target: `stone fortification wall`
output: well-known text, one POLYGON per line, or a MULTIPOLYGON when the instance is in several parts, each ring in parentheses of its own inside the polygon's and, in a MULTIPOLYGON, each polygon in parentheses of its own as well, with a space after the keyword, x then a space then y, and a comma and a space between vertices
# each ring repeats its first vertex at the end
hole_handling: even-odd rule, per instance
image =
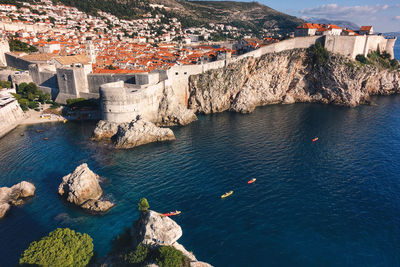
POLYGON ((159 104, 162 98, 165 87, 165 82, 163 81, 157 84, 142 88, 127 85, 122 81, 106 84, 105 84, 100 87, 102 118, 107 121, 120 123, 124 122, 128 122, 134 119, 139 115, 150 121, 156 121, 158 114, 159 104))
POLYGON ((23 83, 28 83, 33 82, 32 78, 29 73, 30 72, 25 71, 23 72, 17 72, 11 75, 11 81, 14 88, 20 84, 23 83))
MULTIPOLYGON (((22 30, 26 32, 30 32, 41 33, 46 32, 50 29, 48 27, 44 26, 40 26, 33 24, 34 25, 30 25, 22 23, 15 23, 0 22, 0 29, 6 31, 17 31, 22 30)), ((57 30, 65 33, 67 33, 67 30, 65 29, 59 29, 57 30)))
POLYGON ((4 106, 0 106, 0 138, 15 128, 24 117, 24 114, 17 101, 15 99, 14 101, 4 106))
POLYGON ((119 81, 122 81, 127 83, 134 84, 135 82, 135 74, 89 74, 88 77, 88 82, 89 92, 92 93, 97 93, 99 96, 99 91, 100 87, 102 84, 111 83, 119 81))
POLYGON ((7 66, 23 70, 29 70, 29 65, 33 64, 34 63, 15 56, 10 53, 5 53, 5 57, 7 65, 7 66))
POLYGON ((87 76, 85 72, 84 68, 76 67, 66 67, 62 68, 57 68, 57 79, 59 91, 56 97, 56 101, 60 103, 66 103, 67 98, 68 99, 80 97, 80 92, 85 93, 89 93, 88 83, 87 76))
POLYGON ((42 86, 52 88, 58 88, 57 72, 45 69, 40 65, 36 64, 33 64, 29 66, 29 71, 30 75, 32 78, 33 82, 37 84, 38 86, 42 86))
POLYGON ((7 40, 0 40, 0 66, 7 66, 6 58, 5 57, 5 53, 9 53, 10 52, 10 48, 7 40))

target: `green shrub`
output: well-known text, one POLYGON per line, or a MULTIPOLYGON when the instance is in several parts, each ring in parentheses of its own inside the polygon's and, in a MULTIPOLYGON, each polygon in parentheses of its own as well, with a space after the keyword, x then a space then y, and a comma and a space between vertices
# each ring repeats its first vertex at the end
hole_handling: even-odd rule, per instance
POLYGON ((52 109, 56 109, 60 107, 62 105, 58 104, 60 103, 52 102, 52 105, 49 107, 52 109))
POLYGON ((140 243, 135 250, 128 253, 124 256, 124 259, 125 263, 130 264, 135 264, 144 263, 147 258, 149 254, 149 249, 147 246, 140 243))
POLYGON ((68 107, 73 108, 90 107, 94 107, 92 108, 98 107, 98 103, 97 102, 93 100, 89 100, 84 98, 78 98, 74 99, 67 99, 66 102, 68 107))
POLYGON ((157 265, 161 267, 179 267, 186 266, 188 262, 184 259, 186 258, 181 251, 178 250, 171 246, 163 246, 159 248, 159 254, 156 260, 157 265))
POLYGON ((37 48, 21 41, 16 39, 12 39, 9 41, 10 51, 29 52, 27 53, 37 52, 38 50, 37 48))
POLYGON ((313 55, 313 63, 318 65, 323 64, 329 60, 330 56, 330 55, 329 51, 325 48, 324 48, 322 44, 318 42, 311 48, 313 55))
POLYGON ((78 266, 87 266, 93 255, 93 246, 92 239, 89 235, 76 232, 67 228, 62 229, 58 228, 39 241, 33 241, 23 253, 19 261, 20 265, 27 264, 46 266, 69 266, 73 267, 78 266))
POLYGON ((147 211, 149 209, 149 205, 147 199, 145 198, 141 198, 138 204, 138 210, 142 212, 145 211, 147 211))
POLYGON ((39 103, 35 101, 29 101, 28 106, 30 109, 35 109, 39 107, 39 103))
POLYGON ((0 81, 0 88, 11 88, 12 85, 10 81, 0 81))
POLYGON ((18 98, 18 101, 22 110, 24 111, 28 110, 29 100, 24 98, 20 98, 19 100, 18 98))
POLYGON ((368 63, 368 59, 363 55, 360 54, 356 56, 356 60, 363 64, 367 64, 368 63))

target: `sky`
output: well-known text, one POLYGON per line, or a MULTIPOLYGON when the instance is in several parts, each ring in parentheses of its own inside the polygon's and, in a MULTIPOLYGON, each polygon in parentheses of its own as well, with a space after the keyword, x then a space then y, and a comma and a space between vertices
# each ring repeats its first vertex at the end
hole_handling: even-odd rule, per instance
POLYGON ((400 0, 383 0, 379 1, 365 0, 309 0, 305 0, 301 1, 297 0, 288 0, 284 1, 280 0, 256 0, 259 2, 277 10, 282 12, 302 18, 306 20, 311 17, 316 18, 323 18, 335 20, 345 20, 353 22, 359 25, 373 25, 376 32, 395 32, 400 31, 400 0))

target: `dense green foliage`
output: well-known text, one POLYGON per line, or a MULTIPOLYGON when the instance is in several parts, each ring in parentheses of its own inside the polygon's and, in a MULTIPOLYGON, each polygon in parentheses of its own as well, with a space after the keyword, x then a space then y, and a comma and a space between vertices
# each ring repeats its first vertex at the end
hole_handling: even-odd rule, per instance
POLYGON ((149 250, 148 246, 144 245, 145 244, 140 243, 134 251, 128 252, 128 253, 124 255, 124 262, 128 264, 134 264, 138 265, 145 262, 149 255, 149 250))
POLYGON ((26 84, 28 83, 22 83, 18 86, 17 90, 17 94, 13 94, 14 96, 18 101, 22 109, 22 110, 26 111, 28 108, 33 109, 35 109, 39 107, 39 103, 43 104, 48 103, 48 104, 52 103, 51 99, 50 98, 50 94, 46 93, 45 93, 37 88, 36 84, 32 83, 26 84))
POLYGON ((37 48, 28 44, 15 39, 12 39, 9 41, 10 51, 25 52, 30 53, 37 52, 38 50, 37 48))
POLYGON ((158 252, 159 254, 156 260, 157 265, 161 267, 183 267, 190 266, 190 262, 188 260, 183 254, 182 252, 178 250, 171 246, 163 246, 161 247, 160 247, 158 252))
POLYGON ((395 59, 391 59, 391 55, 389 54, 385 51, 381 53, 378 51, 374 51, 370 53, 369 53, 367 57, 363 55, 358 55, 356 56, 356 60, 362 64, 368 64, 377 66, 382 68, 396 70, 399 68, 399 61, 395 59))
POLYGON ((83 108, 87 107, 92 108, 96 108, 98 107, 98 103, 94 100, 87 99, 83 98, 77 98, 75 99, 67 99, 66 102, 68 107, 73 109, 78 108, 83 108))
POLYGON ((75 267, 88 265, 89 262, 93 255, 93 244, 92 239, 89 235, 76 232, 67 228, 62 229, 58 228, 39 241, 32 242, 22 255, 19 262, 22 265, 26 264, 45 266, 68 266, 75 267))
POLYGON ((0 81, 0 88, 11 88, 12 85, 10 81, 0 81))
POLYGON ((318 41, 315 45, 310 48, 312 55, 313 65, 321 65, 325 63, 329 60, 330 56, 330 55, 329 51, 320 43, 318 41))
POLYGON ((124 1, 112 0, 59 0, 53 0, 54 3, 60 3, 64 4, 68 6, 72 6, 76 7, 80 10, 89 14, 93 15, 97 15, 97 11, 101 11, 110 13, 120 18, 127 19, 132 19, 137 18, 141 15, 147 12, 152 11, 147 0, 128 0, 124 1))
POLYGON ((145 198, 141 198, 138 204, 138 210, 142 212, 145 211, 147 211, 149 209, 149 205, 147 199, 145 198))

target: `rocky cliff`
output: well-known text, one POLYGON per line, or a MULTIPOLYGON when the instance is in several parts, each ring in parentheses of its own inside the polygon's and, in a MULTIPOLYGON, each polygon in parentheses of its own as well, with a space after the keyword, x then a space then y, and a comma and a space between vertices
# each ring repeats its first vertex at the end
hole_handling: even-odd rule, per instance
POLYGON ((277 53, 267 54, 257 58, 249 57, 233 63, 221 69, 211 70, 205 73, 190 77, 189 88, 190 94, 188 102, 188 107, 199 113, 209 114, 228 110, 245 113, 252 112, 258 106, 279 103, 310 102, 328 103, 353 107, 361 104, 368 103, 370 95, 388 95, 400 92, 400 72, 382 68, 375 65, 363 65, 339 55, 329 54, 327 58, 319 61, 312 49, 295 49, 277 53))

